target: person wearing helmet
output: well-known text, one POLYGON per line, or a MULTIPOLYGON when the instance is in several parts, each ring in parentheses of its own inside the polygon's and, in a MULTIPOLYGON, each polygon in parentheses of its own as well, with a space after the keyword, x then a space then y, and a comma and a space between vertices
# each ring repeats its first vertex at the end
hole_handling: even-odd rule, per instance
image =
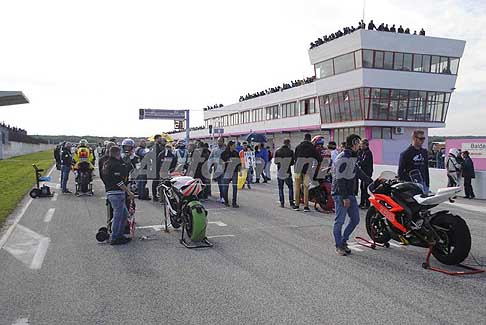
POLYGON ((75 152, 74 157, 73 155, 74 169, 77 170, 78 168, 80 163, 84 162, 88 162, 90 170, 94 170, 94 167, 95 157, 93 154, 91 149, 88 144, 88 141, 84 139, 81 139, 75 152))
POLYGON ((426 139, 424 130, 414 130, 412 134, 412 144, 404 151, 400 155, 398 171, 398 176, 401 181, 413 181, 410 176, 411 171, 416 171, 420 172, 423 182, 424 192, 428 194, 430 183, 428 164, 428 153, 426 149, 422 147, 426 139))
POLYGON ((184 140, 179 140, 176 145, 175 156, 175 158, 177 162, 176 170, 183 173, 187 166, 186 167, 188 160, 188 151, 186 148, 186 144, 184 140))
POLYGON ((121 156, 123 161, 129 165, 127 166, 131 166, 131 169, 134 169, 139 160, 135 154, 135 143, 133 139, 127 138, 122 141, 121 146, 121 152, 122 150, 121 156))
POLYGON ((449 154, 446 160, 445 166, 446 168, 448 180, 448 187, 452 187, 461 186, 461 178, 460 176, 463 168, 458 158, 461 154, 457 148, 452 148, 449 150, 449 154))

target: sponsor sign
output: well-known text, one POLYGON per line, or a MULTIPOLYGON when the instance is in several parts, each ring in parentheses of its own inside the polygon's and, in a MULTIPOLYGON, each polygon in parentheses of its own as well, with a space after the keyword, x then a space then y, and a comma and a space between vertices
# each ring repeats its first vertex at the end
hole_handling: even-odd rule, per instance
POLYGON ((481 158, 486 159, 486 143, 482 142, 469 142, 465 143, 461 143, 463 144, 461 146, 462 152, 467 151, 469 151, 471 159, 472 158, 478 159, 481 158))

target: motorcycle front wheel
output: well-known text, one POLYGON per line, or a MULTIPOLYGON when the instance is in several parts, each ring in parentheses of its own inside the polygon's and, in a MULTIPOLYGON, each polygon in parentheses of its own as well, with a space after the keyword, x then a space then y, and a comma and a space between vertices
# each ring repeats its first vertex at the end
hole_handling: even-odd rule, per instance
POLYGON ((391 238, 391 236, 387 228, 386 229, 385 217, 380 214, 372 205, 368 210, 366 216, 366 229, 369 237, 377 243, 384 244, 388 242, 391 238))
POLYGON ((469 229, 465 221, 461 217, 453 215, 449 213, 442 213, 434 217, 430 222, 439 238, 432 250, 432 255, 440 262, 447 265, 457 265, 464 261, 467 257, 471 248, 471 238, 469 229))

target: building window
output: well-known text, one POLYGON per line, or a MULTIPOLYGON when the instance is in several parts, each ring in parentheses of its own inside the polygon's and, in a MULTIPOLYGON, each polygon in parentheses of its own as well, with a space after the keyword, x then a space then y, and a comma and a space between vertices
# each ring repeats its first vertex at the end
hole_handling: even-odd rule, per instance
POLYGON ((380 51, 375 51, 374 62, 374 67, 380 69, 384 67, 384 52, 380 51))
POLYGON ((300 103, 300 115, 305 115, 317 113, 316 112, 315 98, 308 98, 310 99, 301 100, 300 103))
POLYGON ((353 52, 348 54, 342 55, 334 59, 334 64, 335 74, 338 74, 350 71, 355 69, 354 60, 354 56, 353 52))
POLYGON ((373 66, 373 51, 371 50, 363 50, 363 67, 366 68, 372 68, 373 66))
POLYGON ((375 139, 392 139, 392 128, 390 127, 372 127, 372 138, 375 139))
POLYGON ((413 55, 411 54, 405 53, 403 56, 403 71, 412 71, 412 61, 413 55))
POLYGON ((342 142, 345 142, 347 137, 352 134, 356 134, 363 138, 365 133, 364 127, 356 127, 352 128, 343 128, 335 129, 334 132, 334 139, 333 139, 337 144, 339 147, 342 142))
POLYGON ((403 68, 403 53, 395 53, 394 58, 394 70, 402 70, 403 68))
POLYGON ((286 103, 281 105, 282 116, 283 118, 296 116, 298 115, 296 111, 296 102, 292 102, 290 103, 286 103))
POLYGON ((362 67, 362 51, 360 50, 354 52, 355 62, 356 69, 358 69, 362 67))
POLYGON ((334 75, 333 61, 334 60, 330 59, 323 62, 316 64, 316 74, 318 77, 319 78, 325 78, 334 75))
POLYGON ((392 70, 393 69, 393 65, 394 53, 392 52, 388 52, 388 51, 384 53, 384 66, 383 64, 384 69, 392 70))

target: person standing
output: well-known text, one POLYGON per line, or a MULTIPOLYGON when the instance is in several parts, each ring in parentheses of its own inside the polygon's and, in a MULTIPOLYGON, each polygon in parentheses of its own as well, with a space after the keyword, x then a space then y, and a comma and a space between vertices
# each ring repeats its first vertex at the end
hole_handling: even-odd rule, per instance
POLYGON ((104 174, 105 188, 107 195, 107 197, 113 210, 112 231, 110 245, 120 245, 128 243, 131 239, 123 236, 128 215, 126 200, 127 195, 130 200, 134 200, 134 194, 130 191, 126 185, 128 180, 129 168, 121 157, 121 149, 117 146, 111 146, 109 153, 109 159, 105 162, 102 170, 104 174))
POLYGON ((66 142, 62 150, 61 157, 60 156, 61 172, 61 185, 62 193, 67 194, 73 193, 67 189, 67 183, 69 178, 69 174, 71 170, 73 162, 72 152, 71 151, 72 145, 70 142, 66 142))
POLYGON ((223 192, 224 200, 226 206, 229 206, 229 201, 228 197, 229 191, 229 183, 232 182, 232 208, 238 208, 239 206, 237 203, 238 178, 238 174, 241 173, 241 165, 240 158, 238 153, 235 149, 235 144, 233 141, 229 141, 226 148, 221 155, 221 159, 224 164, 223 185, 224 183, 223 192))
POLYGON ((253 179, 253 170, 255 163, 255 155, 253 151, 246 141, 244 142, 243 143, 243 148, 240 152, 239 154, 241 163, 243 169, 244 167, 247 171, 247 176, 246 181, 248 189, 251 189, 251 183, 253 179))
POLYGON ((464 180, 464 184, 465 198, 472 199, 476 198, 475 197, 475 196, 471 182, 475 177, 475 173, 474 166, 472 159, 470 157, 469 151, 464 151, 462 154, 464 161, 463 176, 464 180))
POLYGON ((398 172, 399 179, 403 181, 414 181, 409 174, 413 171, 417 171, 420 172, 422 180, 421 181, 424 188, 424 194, 429 192, 430 183, 428 163, 428 153, 426 149, 422 147, 426 138, 424 130, 414 130, 412 134, 412 144, 404 151, 400 154, 398 172))
POLYGON ((139 162, 136 167, 139 171, 139 175, 137 177, 137 188, 138 198, 141 200, 151 200, 148 194, 148 190, 146 190, 147 178, 147 167, 143 165, 145 165, 144 158, 149 151, 146 147, 146 141, 142 139, 139 143, 139 146, 135 149, 135 154, 138 158, 139 162))
POLYGON ((309 198, 309 186, 311 179, 314 175, 317 166, 322 160, 321 156, 316 151, 311 141, 311 134, 304 134, 304 140, 295 148, 295 161, 294 176, 295 180, 294 185, 294 210, 299 211, 300 200, 301 196, 301 186, 302 186, 304 205, 304 212, 309 212, 310 210, 308 206, 309 198))
POLYGON ((446 164, 446 168, 448 180, 448 187, 452 187, 461 186, 460 181, 460 177, 462 169, 462 166, 458 160, 459 155, 459 150, 455 148, 451 148, 449 151, 449 156, 447 157, 446 164))
POLYGON ((61 170, 61 153, 64 143, 59 143, 55 148, 53 153, 55 161, 56 161, 56 168, 57 170, 61 170))
POLYGON ((152 149, 152 156, 155 161, 156 162, 153 162, 152 168, 156 167, 155 168, 155 172, 153 176, 154 177, 155 177, 152 181, 152 198, 154 201, 158 201, 158 196, 157 189, 160 182, 160 169, 161 167, 160 162, 158 158, 159 154, 164 150, 165 150, 166 143, 166 139, 164 138, 159 134, 158 134, 154 136, 154 141, 155 141, 154 145, 152 149))
POLYGON ((217 147, 212 150, 210 155, 209 162, 209 174, 213 173, 213 177, 217 182, 219 190, 220 200, 221 203, 228 203, 224 201, 223 177, 224 171, 224 166, 221 160, 221 156, 226 147, 225 148, 224 138, 220 137, 217 141, 217 147))
POLYGON ((272 160, 273 159, 273 155, 272 150, 270 146, 267 146, 266 148, 268 155, 268 161, 265 166, 264 171, 265 169, 265 176, 267 177, 267 181, 271 181, 271 173, 270 169, 272 160))
POLYGON ((333 171, 332 191, 332 195, 335 203, 336 213, 335 221, 333 229, 333 233, 335 241, 336 254, 343 256, 352 253, 347 244, 348 239, 360 221, 359 209, 355 195, 357 181, 356 180, 357 176, 361 179, 369 182, 368 177, 361 170, 357 164, 358 158, 357 153, 361 140, 359 136, 355 134, 350 134, 346 140, 346 148, 338 156, 332 167, 333 171), (342 230, 347 214, 350 220, 344 231, 342 230))
POLYGON ((263 183, 267 183, 270 179, 269 170, 270 165, 269 164, 269 150, 265 147, 264 143, 261 143, 259 147, 260 151, 260 154, 263 161, 263 170, 262 174, 263 178, 263 183))
MULTIPOLYGON (((358 163, 362 171, 370 178, 372 177, 373 173, 373 155, 369 147, 369 141, 366 139, 361 139, 361 148, 358 154, 358 163)), ((360 184, 361 198, 359 207, 362 209, 368 209, 370 206, 370 201, 368 200, 369 196, 367 188, 370 183, 362 180, 361 179, 360 184)))
POLYGON ((285 200, 284 197, 284 184, 286 184, 288 188, 289 194, 289 201, 291 208, 294 208, 294 192, 292 174, 291 168, 294 164, 294 153, 292 149, 291 151, 290 144, 291 144, 290 139, 286 138, 280 148, 276 150, 275 155, 274 162, 277 166, 277 178, 279 194, 280 207, 284 207, 285 200))

